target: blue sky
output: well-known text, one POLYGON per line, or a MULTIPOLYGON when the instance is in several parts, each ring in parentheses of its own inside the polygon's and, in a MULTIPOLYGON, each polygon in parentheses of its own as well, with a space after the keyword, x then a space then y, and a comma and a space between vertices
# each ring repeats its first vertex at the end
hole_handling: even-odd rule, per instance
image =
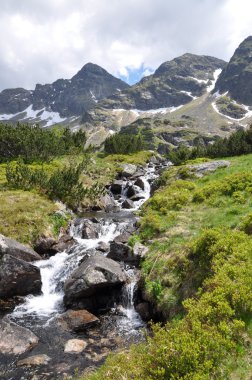
POLYGON ((128 67, 126 67, 127 75, 120 75, 119 73, 119 78, 131 85, 132 85, 138 82, 144 77, 153 73, 154 71, 155 70, 149 67, 145 67, 144 64, 140 64, 142 65, 138 68, 133 69, 128 67))

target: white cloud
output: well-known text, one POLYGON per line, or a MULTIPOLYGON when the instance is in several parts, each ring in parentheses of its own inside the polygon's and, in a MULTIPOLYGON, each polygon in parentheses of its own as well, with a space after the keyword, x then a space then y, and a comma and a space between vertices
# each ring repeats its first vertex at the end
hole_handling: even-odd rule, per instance
POLYGON ((250 0, 181 0, 70 0, 1 0, 1 10, 0 19, 2 34, 0 42, 0 88, 18 87, 34 88, 36 82, 47 83, 62 77, 70 78, 86 63, 91 61, 100 65, 112 73, 127 76, 129 70, 136 70, 142 66, 154 69, 163 62, 186 52, 211 55, 228 60, 238 44, 251 33, 251 24, 252 4, 250 0))

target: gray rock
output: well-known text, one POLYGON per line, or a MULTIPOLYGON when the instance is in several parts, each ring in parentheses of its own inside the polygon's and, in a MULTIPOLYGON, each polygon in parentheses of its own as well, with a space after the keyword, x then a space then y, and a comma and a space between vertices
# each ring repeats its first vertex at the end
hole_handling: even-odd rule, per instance
POLYGON ((128 198, 130 198, 137 195, 137 191, 133 185, 129 185, 127 188, 126 194, 128 198))
POLYGON ((122 177, 126 177, 127 178, 132 176, 136 173, 137 169, 137 166, 132 164, 123 164, 122 166, 121 164, 122 170, 121 175, 122 177))
POLYGON ((68 311, 62 314, 57 317, 57 324, 61 326, 64 330, 71 330, 76 332, 85 330, 88 328, 96 326, 99 322, 99 320, 97 317, 90 313, 86 310, 68 310, 68 311))
POLYGON ((80 266, 72 274, 69 279, 65 282, 64 287, 65 294, 64 301, 67 306, 73 305, 80 299, 82 307, 88 310, 94 310, 98 308, 106 307, 109 300, 112 301, 112 289, 118 290, 126 280, 126 277, 118 263, 98 253, 91 256, 85 256, 80 266))
POLYGON ((133 201, 129 199, 125 199, 122 204, 122 208, 125 209, 130 209, 134 208, 134 203, 133 201))
POLYGON ((48 254, 51 255, 57 253, 53 248, 52 249, 53 245, 57 244, 57 240, 52 237, 51 237, 42 236, 38 238, 34 246, 35 251, 39 254, 42 255, 48 254))
POLYGON ((134 256, 139 258, 140 259, 144 257, 148 252, 148 247, 147 247, 142 244, 138 242, 134 245, 133 250, 133 252, 134 256))
POLYGON ((130 232, 126 231, 123 232, 119 235, 115 237, 114 242, 123 243, 127 243, 131 235, 130 232))
POLYGON ((104 212, 115 212, 119 211, 119 208, 114 199, 107 194, 103 196, 102 196, 100 200, 100 207, 106 211, 104 212))
POLYGON ((215 171, 220 168, 224 168, 230 166, 230 161, 224 160, 219 160, 217 161, 207 162, 199 164, 191 165, 186 166, 192 171, 194 175, 200 178, 201 177, 208 173, 214 172, 215 171))
POLYGON ((143 303, 139 303, 136 307, 136 310, 144 321, 147 321, 151 319, 151 315, 150 304, 147 302, 141 302, 143 303))
POLYGON ((99 241, 97 248, 95 248, 99 251, 104 252, 108 252, 109 250, 109 244, 101 241, 100 243, 99 241))
POLYGON ((7 254, 6 253, 0 262, 0 298, 9 298, 15 296, 22 296, 30 294, 36 294, 40 293, 41 289, 41 277, 39 268, 29 263, 7 254))
POLYGON ((91 222, 91 221, 87 219, 87 220, 84 221, 82 229, 82 238, 85 239, 96 239, 99 237, 99 233, 98 228, 99 228, 99 224, 91 222))
POLYGON ((40 255, 30 248, 27 247, 22 244, 21 244, 15 240, 6 237, 0 234, 0 259, 6 254, 10 255, 19 259, 21 259, 25 261, 30 262, 42 259, 40 255))
POLYGON ((17 366, 25 366, 29 367, 43 365, 47 365, 51 359, 50 357, 45 354, 40 354, 42 355, 34 355, 24 359, 20 360, 17 362, 17 366))
POLYGON ((121 261, 129 263, 135 263, 139 260, 133 255, 132 249, 127 245, 123 243, 114 241, 110 243, 110 251, 107 256, 107 257, 112 259, 116 261, 121 261))
POLYGON ((124 186, 124 182, 121 180, 116 180, 111 184, 110 189, 111 192, 116 195, 117 194, 121 194, 123 186, 124 186))
POLYGON ((145 189, 145 184, 142 178, 140 177, 134 182, 134 186, 135 185, 139 187, 143 190, 145 189))
POLYGON ((14 323, 9 320, 5 317, 4 319, 0 320, 0 354, 10 354, 19 355, 24 353, 30 350, 37 345, 39 340, 37 336, 29 330, 14 323))
POLYGON ((71 339, 66 342, 64 350, 65 353, 77 354, 82 352, 87 346, 87 342, 83 341, 85 340, 77 339, 71 339))
POLYGON ((55 253, 62 252, 69 249, 70 248, 75 244, 76 244, 76 240, 71 236, 67 234, 64 234, 64 235, 60 237, 58 241, 56 243, 52 245, 52 249, 55 253))

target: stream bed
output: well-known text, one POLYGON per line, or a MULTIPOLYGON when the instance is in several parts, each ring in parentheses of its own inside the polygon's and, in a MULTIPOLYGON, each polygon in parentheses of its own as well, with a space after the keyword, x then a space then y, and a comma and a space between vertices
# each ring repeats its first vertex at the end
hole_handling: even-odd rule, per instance
MULTIPOLYGON (((111 305, 107 309, 99 310, 99 314, 94 313, 99 319, 99 323, 89 328, 76 332, 63 328, 58 318, 67 310, 64 303, 64 283, 79 266, 84 256, 91 255, 102 247, 107 246, 126 231, 134 231, 136 220, 134 214, 151 195, 151 183, 158 177, 159 173, 155 164, 150 164, 143 169, 143 175, 138 176, 139 187, 126 178, 122 181, 120 194, 112 194, 118 207, 118 212, 108 213, 99 211, 74 219, 70 225, 69 232, 76 242, 72 247, 46 259, 34 263, 40 270, 42 282, 42 291, 40 295, 30 295, 25 298, 23 303, 15 307, 14 311, 8 315, 9 319, 19 325, 29 329, 39 338, 38 344, 30 351, 17 357, 0 355, 0 379, 11 380, 28 380, 69 379, 77 373, 81 374, 84 370, 89 371, 101 364, 109 353, 118 349, 128 347, 131 343, 143 340, 145 323, 135 309, 134 304, 139 276, 139 270, 131 263, 120 262, 121 267, 126 277, 125 283, 121 288, 119 298, 111 299, 111 305), (65 350, 66 342, 73 339, 84 340, 85 348, 81 353, 70 353, 65 350), (42 365, 17 365, 18 361, 28 358, 35 355, 46 355, 49 360, 42 365), (95 238, 83 238, 83 227, 87 221, 95 223, 98 233, 95 238), (124 203, 129 197, 129 188, 136 194, 134 200, 130 203, 133 207, 126 209, 122 208, 124 203)), ((169 165, 169 163, 159 163, 157 167, 161 170, 169 165)), ((101 253, 106 256, 107 252, 101 253)))

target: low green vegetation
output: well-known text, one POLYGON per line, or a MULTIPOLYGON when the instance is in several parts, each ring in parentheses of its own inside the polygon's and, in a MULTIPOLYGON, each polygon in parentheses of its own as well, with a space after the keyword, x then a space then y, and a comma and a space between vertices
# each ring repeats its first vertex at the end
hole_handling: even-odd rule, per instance
POLYGON ((139 235, 130 240, 131 245, 140 240, 151 247, 142 265, 142 279, 145 290, 145 295, 152 304, 157 314, 167 321, 165 325, 153 324, 151 336, 147 336, 145 343, 133 346, 129 350, 110 356, 102 367, 96 372, 83 378, 90 380, 108 379, 113 380, 143 379, 168 380, 211 380, 249 379, 251 367, 250 361, 252 333, 252 285, 251 281, 252 261, 252 178, 251 173, 252 155, 230 158, 231 165, 198 179, 192 170, 185 166, 171 168, 164 173, 159 181, 159 189, 143 208, 139 235))
POLYGON ((77 154, 84 150, 83 149, 86 141, 86 134, 81 130, 75 133, 71 133, 69 129, 65 128, 57 128, 50 130, 44 129, 39 126, 25 125, 19 123, 15 126, 10 127, 9 125, 1 124, 0 122, 0 162, 6 162, 20 158, 26 163, 39 162, 47 162, 55 157, 68 154, 77 154))
POLYGON ((105 153, 110 154, 127 154, 134 153, 139 151, 144 150, 144 144, 143 139, 141 134, 136 135, 124 134, 117 133, 107 138, 104 143, 104 149, 105 153))
POLYGON ((241 129, 233 133, 228 137, 223 138, 219 138, 212 144, 206 145, 199 142, 195 147, 191 149, 183 145, 182 145, 170 152, 169 159, 176 165, 180 165, 184 163, 189 160, 194 159, 198 157, 207 157, 211 158, 224 157, 237 156, 245 154, 252 153, 252 126, 245 130, 241 129))

